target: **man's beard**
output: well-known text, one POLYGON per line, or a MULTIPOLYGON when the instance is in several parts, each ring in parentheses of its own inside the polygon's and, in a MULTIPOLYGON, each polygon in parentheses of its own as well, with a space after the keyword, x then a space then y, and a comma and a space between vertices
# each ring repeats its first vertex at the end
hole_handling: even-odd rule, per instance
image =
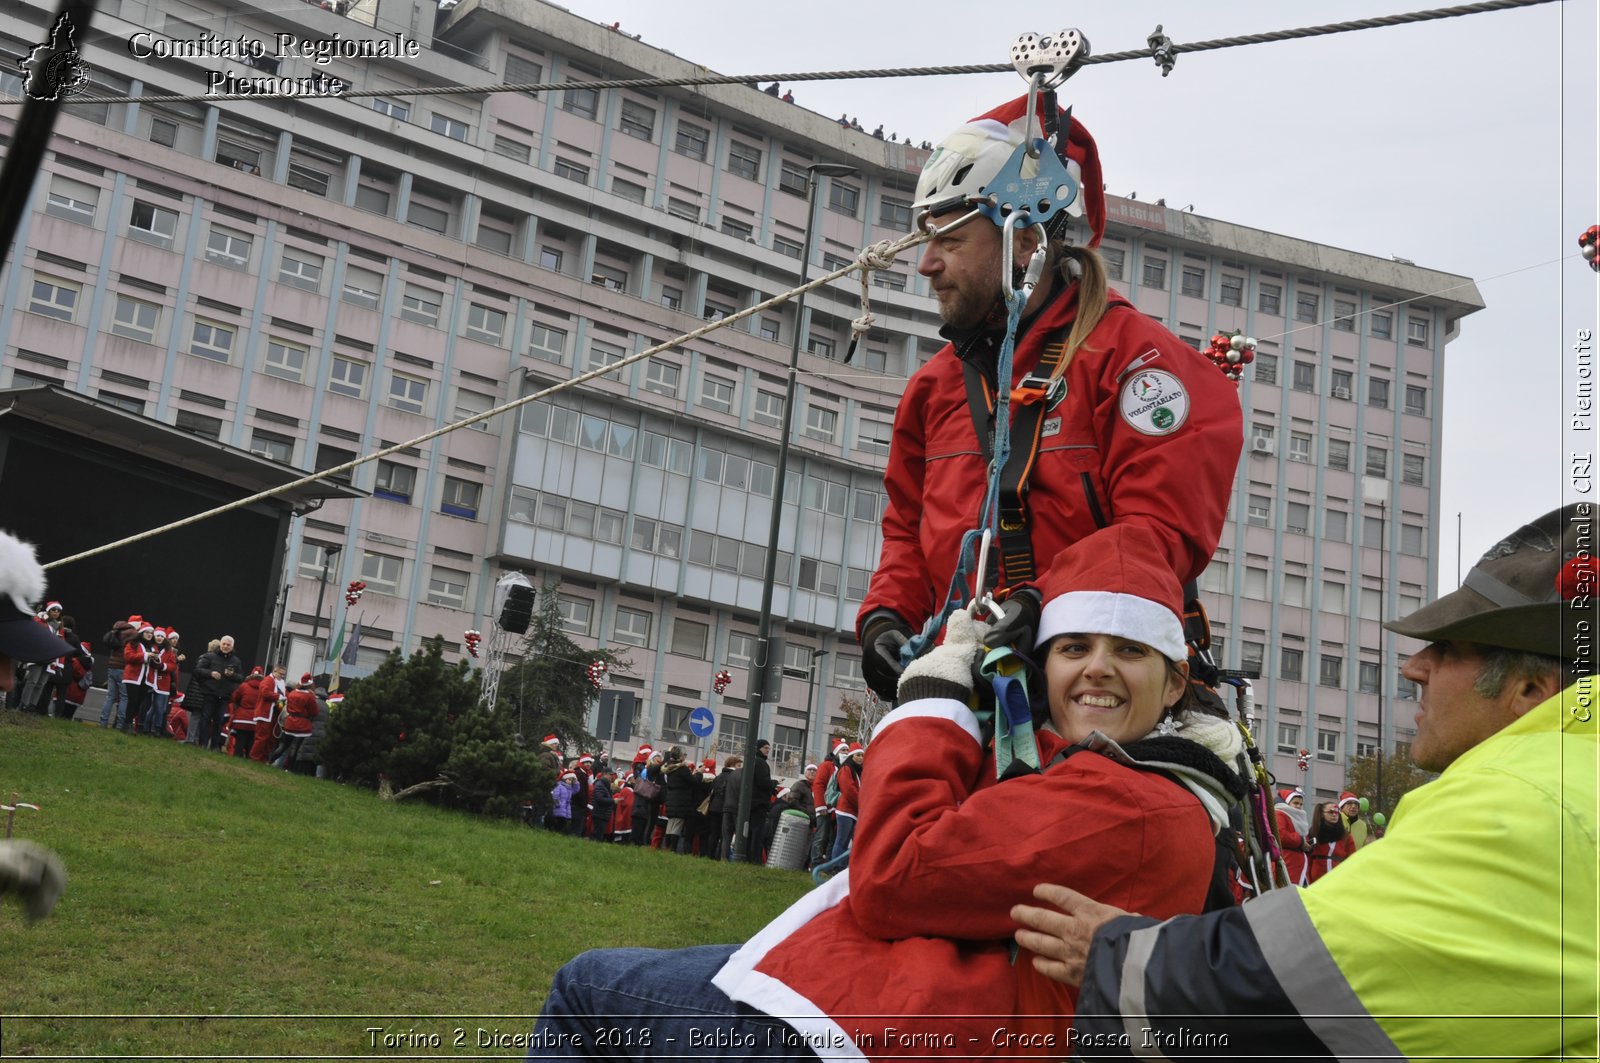
POLYGON ((1001 299, 998 284, 982 291, 950 289, 954 297, 947 301, 941 300, 938 304, 939 314, 946 325, 956 330, 965 331, 980 328, 988 322, 996 305, 1001 299))

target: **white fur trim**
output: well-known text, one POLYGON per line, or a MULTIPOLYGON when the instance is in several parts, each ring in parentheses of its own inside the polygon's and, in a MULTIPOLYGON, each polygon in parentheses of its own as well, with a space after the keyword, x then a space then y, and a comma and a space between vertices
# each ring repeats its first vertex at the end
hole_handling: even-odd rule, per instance
POLYGON ((7 533, 0 532, 0 594, 8 596, 18 611, 31 616, 35 612, 31 604, 44 596, 46 584, 45 572, 37 560, 35 547, 7 533))
POLYGON ((929 698, 917 700, 895 708, 881 719, 874 730, 873 739, 877 739, 887 728, 903 720, 917 718, 933 718, 949 720, 960 727, 978 744, 983 743, 977 718, 965 703, 951 699, 929 698))
POLYGON ((1057 596, 1046 604, 1041 615, 1036 648, 1064 633, 1103 634, 1136 640, 1152 647, 1172 661, 1184 661, 1187 655, 1180 621, 1177 615, 1164 605, 1136 595, 1102 591, 1073 591, 1057 596))
POLYGON ((734 1000, 746 1004, 770 1016, 779 1017, 804 1037, 807 1043, 826 1047, 827 1052, 817 1051, 818 1056, 831 1060, 867 1060, 846 1031, 816 1005, 788 985, 754 969, 768 952, 825 911, 838 905, 848 893, 848 869, 800 898, 735 952, 710 982, 734 1000))

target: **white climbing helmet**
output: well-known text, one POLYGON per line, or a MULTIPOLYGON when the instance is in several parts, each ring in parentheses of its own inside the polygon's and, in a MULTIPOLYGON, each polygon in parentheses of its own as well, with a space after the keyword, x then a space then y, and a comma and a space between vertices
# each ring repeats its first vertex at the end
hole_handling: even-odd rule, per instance
MULTIPOLYGON (((921 211, 939 204, 949 203, 953 208, 959 206, 958 200, 981 193, 1012 157, 1016 149, 1023 141, 1022 118, 1008 126, 986 117, 963 125, 948 135, 938 144, 919 177, 913 211, 921 211)), ((1037 161, 1024 159, 1020 175, 1026 179, 1037 175, 1037 161)), ((1081 170, 1076 161, 1068 159, 1065 164, 1075 180, 1082 182, 1081 170)))

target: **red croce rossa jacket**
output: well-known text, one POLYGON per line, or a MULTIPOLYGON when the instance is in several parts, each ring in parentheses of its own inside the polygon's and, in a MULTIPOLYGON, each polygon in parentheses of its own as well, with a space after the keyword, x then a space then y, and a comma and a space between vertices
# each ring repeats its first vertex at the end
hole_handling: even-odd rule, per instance
MULTIPOLYGON (((1105 524, 1139 521, 1155 533, 1182 583, 1198 577, 1212 556, 1220 536, 1243 443, 1242 416, 1236 387, 1205 357, 1111 291, 1109 310, 1068 365, 1066 396, 1046 414, 1037 461, 1028 481, 1031 539, 1040 583, 1061 550, 1105 524)), ((857 618, 857 634, 871 613, 887 608, 918 628, 942 606, 956 568, 962 535, 977 526, 987 486, 987 470, 973 421, 956 346, 949 343, 911 378, 897 411, 885 481, 888 497, 880 560, 857 618)), ((1035 368, 1045 343, 1064 332, 1076 314, 1076 284, 1053 299, 1019 328, 1012 377, 1017 384, 1035 368)))

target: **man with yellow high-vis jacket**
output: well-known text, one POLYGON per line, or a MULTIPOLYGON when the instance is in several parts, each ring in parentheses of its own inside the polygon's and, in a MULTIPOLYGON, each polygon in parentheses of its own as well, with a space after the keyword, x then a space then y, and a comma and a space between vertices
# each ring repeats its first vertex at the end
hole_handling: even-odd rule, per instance
POLYGON ((1600 812, 1600 685, 1595 675, 1600 649, 1600 503, 1575 503, 1523 527, 1490 549, 1456 591, 1386 627, 1428 642, 1401 670, 1421 687, 1413 761, 1443 776, 1405 796, 1383 841, 1362 848, 1310 888, 1275 890, 1239 908, 1158 922, 1111 908, 1061 886, 1040 884, 1034 895, 1051 907, 1017 906, 1018 939, 1044 974, 1082 986, 1070 1049, 1084 1059, 1142 1057, 1169 1058, 1596 1058, 1600 932, 1597 928, 1600 812))

